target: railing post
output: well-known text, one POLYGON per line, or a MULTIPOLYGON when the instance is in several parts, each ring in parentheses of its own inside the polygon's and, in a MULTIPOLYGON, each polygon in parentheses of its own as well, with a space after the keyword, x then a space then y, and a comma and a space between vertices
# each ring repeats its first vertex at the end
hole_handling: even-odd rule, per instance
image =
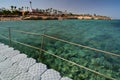
POLYGON ((9 38, 9 46, 11 46, 11 28, 9 26, 8 30, 9 28, 9 36, 8 34, 9 38))
POLYGON ((44 51, 42 51, 44 43, 44 36, 45 32, 44 31, 42 36, 41 34, 42 39, 41 37, 41 44, 40 51, 40 55, 39 57, 42 61, 42 52, 44 51))

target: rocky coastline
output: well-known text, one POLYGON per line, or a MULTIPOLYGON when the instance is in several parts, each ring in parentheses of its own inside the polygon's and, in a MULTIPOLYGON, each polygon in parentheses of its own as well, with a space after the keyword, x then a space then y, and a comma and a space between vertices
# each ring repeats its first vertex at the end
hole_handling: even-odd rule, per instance
POLYGON ((22 18, 20 17, 0 17, 0 21, 11 21, 22 20, 22 18))
POLYGON ((0 17, 0 21, 8 21, 21 20, 61 20, 72 19, 85 20, 111 20, 111 18, 110 17, 102 16, 101 17, 99 16, 100 17, 96 16, 90 16, 92 17, 88 16, 68 16, 64 17, 50 16, 23 16, 25 17, 21 16, 16 16, 12 17, 14 16, 11 16, 7 17, 0 17))

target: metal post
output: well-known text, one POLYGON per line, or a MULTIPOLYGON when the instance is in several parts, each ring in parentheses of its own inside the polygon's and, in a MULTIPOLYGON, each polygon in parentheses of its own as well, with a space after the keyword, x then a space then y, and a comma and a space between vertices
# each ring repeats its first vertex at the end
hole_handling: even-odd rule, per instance
POLYGON ((39 57, 42 61, 42 53, 43 51, 41 49, 43 49, 44 41, 44 36, 42 36, 46 33, 44 31, 43 34, 41 37, 42 37, 41 40, 41 45, 40 49, 40 55, 39 57))
POLYGON ((9 26, 8 30, 9 28, 9 46, 11 46, 11 28, 9 26))

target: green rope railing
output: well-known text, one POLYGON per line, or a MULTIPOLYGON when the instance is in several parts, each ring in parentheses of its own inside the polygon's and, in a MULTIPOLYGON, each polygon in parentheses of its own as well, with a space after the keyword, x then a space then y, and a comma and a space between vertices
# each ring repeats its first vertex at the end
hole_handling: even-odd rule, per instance
POLYGON ((107 54, 115 56, 120 57, 120 55, 118 54, 113 53, 102 50, 94 48, 87 46, 86 46, 72 42, 61 39, 51 36, 45 34, 41 34, 29 32, 18 30, 14 30, 13 28, 13 32, 14 31, 27 34, 31 35, 42 36, 55 40, 56 40, 69 44, 74 45, 80 47, 81 47, 95 51, 107 54))

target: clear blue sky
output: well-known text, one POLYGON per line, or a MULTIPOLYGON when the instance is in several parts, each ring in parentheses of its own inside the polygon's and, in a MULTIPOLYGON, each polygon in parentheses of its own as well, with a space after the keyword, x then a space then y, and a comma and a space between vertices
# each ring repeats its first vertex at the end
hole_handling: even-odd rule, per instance
MULTIPOLYGON (((109 16, 113 18, 120 19, 120 0, 31 0, 32 2, 33 6, 33 8, 39 8, 44 9, 49 8, 53 8, 61 10, 65 10, 75 13, 84 13, 88 14, 86 13, 92 14, 96 13, 96 14, 109 16)), ((4 0, 0 0, 0 7, 4 7, 7 8, 11 6, 12 5, 19 7, 24 6, 29 6, 29 2, 30 0, 4 0)))

